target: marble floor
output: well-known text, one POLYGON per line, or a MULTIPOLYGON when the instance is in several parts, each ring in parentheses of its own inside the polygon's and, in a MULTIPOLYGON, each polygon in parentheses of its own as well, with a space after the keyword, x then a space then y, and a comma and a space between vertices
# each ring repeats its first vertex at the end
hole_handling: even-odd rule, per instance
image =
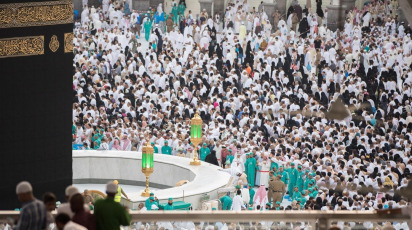
MULTIPOLYGON (((86 189, 91 190, 97 190, 103 192, 105 191, 105 184, 73 184, 80 190, 78 191, 82 192, 86 189)), ((124 190, 126 194, 133 193, 139 193, 144 190, 144 187, 140 186, 125 185, 121 185, 122 189, 124 190)), ((291 203, 289 200, 285 199, 284 198, 281 205, 285 207, 291 204, 291 203)), ((155 193, 158 189, 154 188, 151 188, 149 189, 155 193)))
MULTIPOLYGON (((100 191, 104 193, 106 185, 104 184, 73 184, 80 190, 78 191, 82 192, 86 189, 91 190, 96 190, 100 191)), ((145 187, 139 186, 125 185, 121 185, 121 186, 123 190, 126 194, 131 193, 137 193, 142 191, 146 188, 145 187)), ((150 190, 154 192, 159 189, 154 188, 150 188, 150 190)))

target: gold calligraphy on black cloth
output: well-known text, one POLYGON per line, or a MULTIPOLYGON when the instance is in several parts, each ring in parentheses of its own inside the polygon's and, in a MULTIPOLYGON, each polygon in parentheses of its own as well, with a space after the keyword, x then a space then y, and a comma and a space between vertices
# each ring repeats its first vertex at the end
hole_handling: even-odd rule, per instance
POLYGON ((64 52, 66 53, 73 52, 73 46, 74 48, 73 42, 74 34, 72 33, 65 33, 64 36, 64 52))
POLYGON ((49 44, 49 47, 52 52, 56 52, 60 45, 59 41, 58 40, 56 35, 53 35, 51 38, 51 40, 49 44))
POLYGON ((21 27, 35 26, 50 25, 72 23, 73 21, 73 3, 70 1, 65 0, 61 1, 34 2, 7 4, 0 4, 0 28, 21 27))
POLYGON ((36 55, 40 55, 44 54, 44 36, 32 36, 30 37, 24 37, 12 38, 0 39, 0 58, 8 57, 27 56, 36 55))

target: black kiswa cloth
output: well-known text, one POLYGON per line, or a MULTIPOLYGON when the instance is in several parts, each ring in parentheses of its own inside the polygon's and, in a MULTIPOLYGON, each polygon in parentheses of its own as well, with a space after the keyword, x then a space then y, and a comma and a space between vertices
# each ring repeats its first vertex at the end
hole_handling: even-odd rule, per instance
MULTIPOLYGON (((55 24, 48 22, 43 26, 25 26, 21 24, 0 29, 0 38, 4 39, 32 37, 41 37, 37 44, 42 46, 43 50, 35 49, 34 55, 20 56, 9 54, 0 58, 0 67, 3 75, 8 77, 2 78, 2 83, 5 87, 1 90, 0 97, 13 99, 2 101, 2 107, 8 109, 2 109, 0 113, 2 130, 8 135, 3 135, 1 140, 2 150, 0 156, 0 162, 4 162, 0 170, 0 175, 8 175, 2 177, 3 181, 0 191, 0 210, 11 210, 22 206, 15 195, 15 185, 24 180, 29 181, 34 189, 34 197, 40 197, 46 192, 53 192, 59 201, 65 198, 64 189, 73 182, 72 177, 72 143, 73 137, 72 133, 73 121, 72 115, 73 97, 73 52, 67 50, 71 47, 64 45, 69 33, 73 33, 73 24, 71 20, 69 23, 55 24), (33 134, 30 138, 24 138, 28 133, 33 134)), ((1 0, 0 4, 21 3, 33 4, 37 2, 43 2, 42 5, 47 5, 51 1, 27 0, 1 0)), ((17 46, 23 55, 33 48, 26 46, 24 41, 17 46)))

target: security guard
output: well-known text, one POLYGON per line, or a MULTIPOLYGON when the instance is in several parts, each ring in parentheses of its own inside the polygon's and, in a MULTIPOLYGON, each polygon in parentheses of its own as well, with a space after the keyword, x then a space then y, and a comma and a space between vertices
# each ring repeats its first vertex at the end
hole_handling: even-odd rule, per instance
POLYGON ((288 173, 289 182, 288 183, 289 199, 292 199, 294 191, 294 189, 296 185, 298 177, 298 171, 295 167, 295 163, 293 161, 290 165, 290 168, 286 169, 286 170, 288 173))
POLYGON ((156 147, 154 142, 151 142, 151 144, 154 150, 154 153, 159 153, 158 147, 156 147))
POLYGON ((171 198, 168 199, 168 204, 167 204, 164 206, 164 210, 174 210, 173 201, 173 199, 171 198))
POLYGON ((164 146, 162 146, 161 151, 162 154, 171 155, 172 155, 172 149, 169 145, 168 147, 168 141, 165 141, 164 144, 164 146))
POLYGON ((145 201, 145 205, 147 209, 148 210, 152 210, 152 205, 155 204, 158 208, 159 206, 159 200, 157 199, 158 198, 153 195, 155 194, 151 192, 149 195, 149 198, 145 201))
POLYGON ((303 190, 304 184, 304 180, 305 174, 302 168, 302 165, 298 165, 298 171, 296 185, 294 186, 298 186, 298 189, 299 193, 303 190))
POLYGON ((282 175, 280 174, 279 174, 275 177, 276 176, 271 176, 271 178, 269 182, 268 201, 271 202, 273 197, 273 203, 280 202, 282 202, 283 196, 286 190, 286 186, 284 182, 281 179, 282 175))
POLYGON ((127 195, 120 186, 118 181, 116 180, 112 181, 117 185, 117 193, 115 195, 114 201, 117 202, 119 202, 120 204, 122 194, 127 198, 125 199, 129 199, 127 195))
POLYGON ((220 200, 222 204, 222 210, 230 210, 232 203, 232 198, 230 198, 230 197, 226 195, 226 196, 221 197, 220 200))

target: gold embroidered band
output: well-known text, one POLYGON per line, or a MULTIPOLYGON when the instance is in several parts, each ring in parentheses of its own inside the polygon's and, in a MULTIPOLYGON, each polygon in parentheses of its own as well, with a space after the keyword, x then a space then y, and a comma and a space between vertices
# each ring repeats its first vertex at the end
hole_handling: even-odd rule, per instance
POLYGON ((73 52, 73 46, 74 48, 73 42, 74 34, 72 33, 65 33, 64 36, 64 52, 66 53, 73 52))
POLYGON ((63 0, 61 1, 35 2, 18 3, 8 4, 0 4, 0 28, 20 27, 37 26, 49 25, 62 24, 73 23, 73 5, 72 1, 63 0))
POLYGON ((28 37, 24 37, 10 38, 0 39, 0 58, 11 57, 23 56, 40 55, 44 54, 44 36, 32 36, 28 37))

